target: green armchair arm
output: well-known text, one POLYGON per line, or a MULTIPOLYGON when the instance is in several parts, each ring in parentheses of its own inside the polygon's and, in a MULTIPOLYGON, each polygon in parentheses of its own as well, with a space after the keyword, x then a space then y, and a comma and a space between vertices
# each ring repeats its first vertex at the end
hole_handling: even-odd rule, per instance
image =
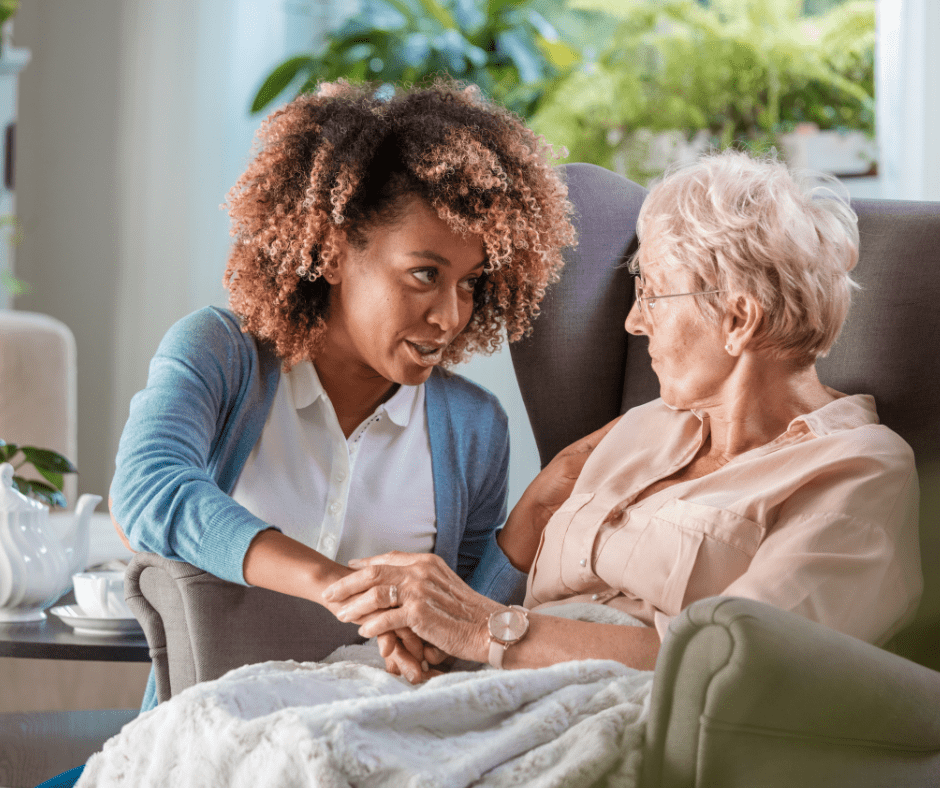
POLYGON ((657 662, 644 759, 643 785, 670 788, 698 786, 744 787, 879 786, 940 786, 940 674, 876 647, 793 614, 752 600, 715 597, 691 605, 672 625, 657 662))

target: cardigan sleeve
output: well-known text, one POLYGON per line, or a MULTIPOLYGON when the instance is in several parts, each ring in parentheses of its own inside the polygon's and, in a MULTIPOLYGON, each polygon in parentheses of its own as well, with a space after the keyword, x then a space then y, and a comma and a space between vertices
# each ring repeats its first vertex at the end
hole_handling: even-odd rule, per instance
POLYGON ((498 420, 491 447, 489 474, 471 500, 467 526, 461 549, 461 561, 466 553, 478 558, 469 580, 469 585, 483 595, 506 604, 521 604, 524 598, 527 574, 513 567, 497 542, 497 534, 506 520, 507 512, 509 451, 509 435, 504 422, 498 420))
POLYGON ((256 534, 271 527, 235 502, 221 489, 218 479, 227 475, 234 484, 230 458, 239 452, 239 440, 249 447, 255 441, 245 434, 253 403, 263 426, 266 384, 255 344, 241 333, 234 316, 221 310, 203 309, 181 320, 168 331, 151 363, 146 388, 134 396, 119 446, 111 489, 112 513, 134 549, 188 562, 225 580, 245 584, 242 568, 245 553, 256 534))
POLYGON ((497 534, 505 522, 507 514, 508 480, 510 445, 507 416, 498 401, 486 391, 486 396, 471 423, 463 426, 464 435, 474 436, 463 445, 469 455, 466 459, 468 488, 467 519, 458 557, 458 572, 474 590, 502 603, 522 603, 527 575, 513 567, 497 543, 497 534))

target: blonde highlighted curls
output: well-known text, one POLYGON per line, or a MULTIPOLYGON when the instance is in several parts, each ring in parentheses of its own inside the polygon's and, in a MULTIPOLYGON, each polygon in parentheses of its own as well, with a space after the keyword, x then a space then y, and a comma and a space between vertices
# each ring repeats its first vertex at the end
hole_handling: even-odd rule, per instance
POLYGON ((455 364, 477 351, 492 352, 501 345, 503 328, 511 342, 527 334, 548 285, 557 280, 562 263, 561 250, 575 242, 566 188, 550 162, 554 152, 511 113, 484 100, 478 89, 440 80, 428 87, 399 92, 388 99, 377 98, 372 87, 341 82, 321 85, 316 93, 301 96, 267 118, 259 129, 256 156, 227 197, 234 239, 224 280, 232 310, 242 318, 244 329, 272 345, 286 367, 315 357, 325 332, 330 289, 323 276, 335 260, 337 244, 343 240, 362 249, 371 230, 394 223, 410 197, 423 198, 455 232, 480 234, 487 254, 486 269, 474 295, 474 310, 467 328, 447 347, 442 364, 455 364))

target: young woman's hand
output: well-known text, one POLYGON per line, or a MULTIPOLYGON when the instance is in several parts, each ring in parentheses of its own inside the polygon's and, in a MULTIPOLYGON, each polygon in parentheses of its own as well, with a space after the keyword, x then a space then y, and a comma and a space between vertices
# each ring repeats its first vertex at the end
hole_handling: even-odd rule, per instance
POLYGON ((421 683, 437 673, 431 666, 443 660, 444 656, 429 647, 409 629, 401 629, 391 632, 386 632, 377 636, 380 653, 385 660, 387 671, 392 674, 404 676, 412 683, 421 683))

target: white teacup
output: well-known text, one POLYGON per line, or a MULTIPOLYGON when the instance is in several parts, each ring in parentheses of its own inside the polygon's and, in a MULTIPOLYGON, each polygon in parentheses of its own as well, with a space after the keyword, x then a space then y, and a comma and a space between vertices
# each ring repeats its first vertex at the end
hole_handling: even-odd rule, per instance
POLYGON ((134 618, 124 599, 124 573, 119 571, 96 571, 73 574, 74 591, 77 603, 87 616, 99 618, 134 618))

